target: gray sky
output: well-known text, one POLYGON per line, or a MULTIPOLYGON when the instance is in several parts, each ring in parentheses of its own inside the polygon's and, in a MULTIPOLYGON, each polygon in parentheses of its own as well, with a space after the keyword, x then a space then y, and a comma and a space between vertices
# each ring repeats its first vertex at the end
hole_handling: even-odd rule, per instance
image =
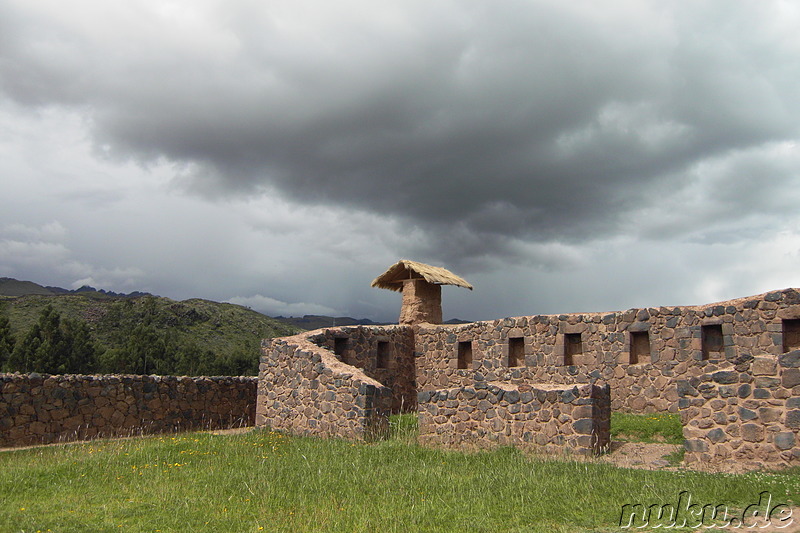
POLYGON ((198 297, 241 303, 270 314, 338 314, 394 321, 399 310, 399 294, 369 288, 370 281, 401 257, 447 267, 476 285, 472 292, 450 286, 443 291, 446 318, 483 319, 526 314, 613 310, 631 307, 703 303, 800 285, 800 6, 794 1, 402 1, 214 1, 0 0, 0 247, 0 275, 71 287, 87 284, 115 291, 145 290, 178 299, 198 297))

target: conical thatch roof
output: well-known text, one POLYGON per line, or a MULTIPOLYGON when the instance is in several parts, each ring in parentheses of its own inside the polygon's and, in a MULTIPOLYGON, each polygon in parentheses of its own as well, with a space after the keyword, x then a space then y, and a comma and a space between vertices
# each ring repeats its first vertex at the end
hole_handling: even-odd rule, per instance
POLYGON ((403 280, 417 278, 424 278, 428 283, 460 286, 472 290, 473 286, 462 278, 443 268, 437 267, 414 261, 404 259, 393 265, 385 272, 370 283, 372 287, 387 289, 395 291, 402 291, 403 285, 403 280))

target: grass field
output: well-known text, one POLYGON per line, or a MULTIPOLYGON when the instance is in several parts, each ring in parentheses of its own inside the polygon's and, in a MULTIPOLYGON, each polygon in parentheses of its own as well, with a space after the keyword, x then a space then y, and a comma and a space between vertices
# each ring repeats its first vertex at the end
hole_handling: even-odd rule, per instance
POLYGON ((57 446, 0 453, 0 531, 107 532, 115 531, 138 532, 202 531, 221 532, 294 531, 492 531, 616 531, 623 503, 673 503, 681 491, 689 491, 696 502, 721 503, 740 509, 758 500, 760 491, 769 491, 777 502, 800 501, 800 476, 789 474, 712 475, 686 471, 676 472, 620 469, 607 464, 527 457, 511 448, 471 454, 424 449, 413 444, 415 421, 411 414, 394 420, 394 438, 373 444, 356 444, 344 441, 291 437, 267 430, 228 435, 197 433, 57 446))
POLYGON ((611 434, 613 440, 629 440, 641 442, 662 442, 672 444, 683 444, 682 425, 678 414, 665 413, 649 414, 634 414, 613 412, 611 418, 611 434))

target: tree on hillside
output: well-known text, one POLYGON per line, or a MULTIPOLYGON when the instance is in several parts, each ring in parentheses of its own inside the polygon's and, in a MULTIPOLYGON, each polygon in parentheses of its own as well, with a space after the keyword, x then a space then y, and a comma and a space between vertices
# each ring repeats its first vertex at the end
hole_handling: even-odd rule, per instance
POLYGON ((67 351, 67 359, 62 362, 67 373, 93 373, 97 372, 97 358, 98 350, 93 339, 88 325, 82 321, 66 319, 62 323, 64 335, 69 348, 67 351))
POLYGON ((3 370, 14 349, 15 344, 15 340, 11 331, 8 317, 0 316, 0 370, 3 370))
POLYGON ((175 347, 170 336, 148 323, 142 323, 126 331, 120 346, 108 351, 102 359, 103 370, 117 373, 170 375, 173 371, 173 366, 175 347))
POLYGON ((82 322, 71 320, 62 320, 60 314, 48 305, 41 313, 38 321, 15 347, 6 366, 12 371, 33 372, 42 372, 54 374, 81 373, 90 373, 95 371, 96 363, 96 349, 87 325, 82 322))
POLYGON ((217 369, 219 374, 236 376, 243 375, 258 375, 260 350, 258 347, 242 344, 231 352, 222 356, 217 362, 217 369))
POLYGON ((181 345, 175 354, 174 367, 174 373, 177 375, 186 375, 190 376, 201 375, 213 375, 220 374, 215 367, 217 356, 212 350, 202 348, 193 340, 188 340, 181 345))

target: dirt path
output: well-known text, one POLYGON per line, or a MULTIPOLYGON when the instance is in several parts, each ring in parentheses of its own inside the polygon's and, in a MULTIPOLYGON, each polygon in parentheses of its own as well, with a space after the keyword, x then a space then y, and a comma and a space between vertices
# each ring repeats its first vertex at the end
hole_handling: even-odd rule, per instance
POLYGON ((681 449, 681 445, 658 443, 646 443, 636 442, 614 441, 608 454, 602 456, 596 461, 610 463, 623 468, 634 468, 650 470, 678 470, 678 466, 671 465, 665 457, 677 452, 681 449))

